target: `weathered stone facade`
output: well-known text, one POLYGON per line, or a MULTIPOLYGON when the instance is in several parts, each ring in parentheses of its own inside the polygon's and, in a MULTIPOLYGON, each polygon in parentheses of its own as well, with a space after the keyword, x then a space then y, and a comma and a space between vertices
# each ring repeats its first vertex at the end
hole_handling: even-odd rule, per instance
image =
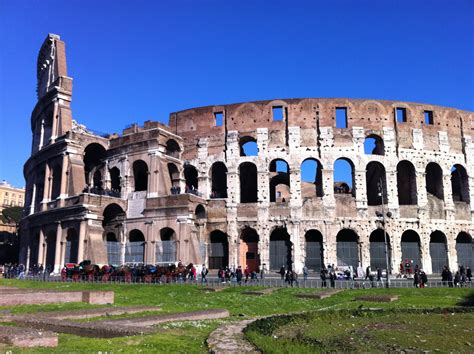
POLYGON ((278 269, 283 263, 300 270, 305 263, 316 271, 323 264, 383 266, 380 250, 385 241, 381 222, 376 212, 391 212, 391 217, 385 219, 392 271, 397 273, 401 259, 411 259, 429 273, 438 271, 443 263, 453 268, 472 263, 474 147, 471 136, 474 113, 445 107, 394 101, 316 98, 263 101, 190 109, 170 114, 169 126, 148 120, 142 128, 134 124, 119 135, 100 136, 73 121, 71 113, 72 79, 67 76, 64 44, 57 36, 49 35, 42 47, 38 61, 38 102, 32 114, 33 149, 24 169, 27 182, 26 215, 22 222, 22 260, 29 263, 50 264, 57 272, 64 263, 89 259, 98 264, 140 261, 147 263, 182 261, 207 264, 212 268, 228 265, 248 265, 253 269, 264 263, 267 269, 278 269), (342 159, 348 163, 351 181, 334 181, 335 162, 342 159), (304 180, 302 170, 306 160, 318 166, 313 181, 304 180), (248 143, 259 146, 253 155, 244 149, 248 143), (336 111, 342 111, 344 122, 336 122, 336 111), (373 152, 366 149, 368 140, 375 142, 373 152), (376 189, 380 181, 383 192, 376 189))

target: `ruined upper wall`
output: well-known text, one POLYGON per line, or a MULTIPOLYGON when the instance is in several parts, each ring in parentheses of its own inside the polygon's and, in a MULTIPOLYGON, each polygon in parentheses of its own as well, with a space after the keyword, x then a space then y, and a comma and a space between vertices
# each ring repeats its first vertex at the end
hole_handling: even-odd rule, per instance
MULTIPOLYGON (((329 99, 307 98, 249 102, 218 106, 209 106, 190 109, 170 114, 169 122, 171 131, 183 137, 186 146, 191 149, 201 137, 209 140, 210 155, 212 150, 221 150, 225 144, 225 131, 239 131, 241 136, 248 135, 256 137, 256 128, 268 128, 270 136, 274 136, 278 140, 282 140, 279 135, 284 136, 284 132, 288 127, 297 126, 301 128, 301 145, 316 146, 320 127, 334 127, 335 142, 343 144, 346 139, 338 139, 338 136, 351 136, 353 127, 364 127, 366 135, 374 134, 383 135, 383 127, 391 127, 395 129, 399 148, 412 148, 413 129, 422 129, 426 150, 438 150, 438 131, 446 132, 453 152, 462 152, 462 136, 471 134, 474 113, 467 111, 427 104, 380 100, 349 99, 339 98, 329 99), (336 128, 336 108, 347 107, 347 129, 336 128), (282 107, 285 116, 282 121, 273 121, 272 107, 282 107), (395 110, 403 107, 406 111, 406 122, 402 123, 397 122, 395 110), (433 125, 427 125, 424 121, 424 111, 431 111, 433 115, 433 125), (223 113, 223 126, 216 126, 215 115, 218 111, 223 113)), ((190 152, 186 158, 192 158, 194 154, 190 152)))

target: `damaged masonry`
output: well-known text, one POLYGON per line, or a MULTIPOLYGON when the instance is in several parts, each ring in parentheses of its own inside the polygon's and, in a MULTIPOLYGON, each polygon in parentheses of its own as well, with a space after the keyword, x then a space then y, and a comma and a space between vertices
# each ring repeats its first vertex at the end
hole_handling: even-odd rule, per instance
POLYGON ((180 260, 207 265, 212 269, 234 264, 256 270, 264 263, 268 269, 278 269, 283 265, 301 271, 303 264, 315 272, 327 264, 385 268, 384 234, 376 214, 383 207, 393 215, 386 223, 391 272, 396 273, 402 260, 409 259, 429 273, 439 273, 445 264, 454 269, 459 265, 472 266, 473 240, 474 145, 470 134, 473 128, 474 113, 440 106, 392 101, 344 99, 286 99, 194 108, 170 114, 169 125, 147 120, 143 127, 133 124, 120 134, 99 134, 74 121, 71 112, 72 80, 67 74, 65 43, 56 35, 49 34, 42 46, 38 58, 38 101, 31 116, 32 152, 24 167, 26 186, 25 216, 21 223, 21 244, 20 261, 27 265, 42 263, 57 273, 65 263, 76 263, 88 258, 95 264, 135 262, 166 264, 180 260), (382 183, 383 193, 376 187, 382 183))

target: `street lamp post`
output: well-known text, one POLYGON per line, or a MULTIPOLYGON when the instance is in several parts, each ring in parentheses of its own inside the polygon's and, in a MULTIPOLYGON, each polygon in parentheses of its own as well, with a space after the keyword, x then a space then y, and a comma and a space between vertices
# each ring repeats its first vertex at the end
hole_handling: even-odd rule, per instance
POLYGON ((388 288, 390 287, 389 268, 390 267, 389 262, 388 246, 386 229, 385 226, 385 218, 386 216, 390 218, 392 215, 390 211, 385 214, 384 201, 385 203, 384 196, 384 187, 382 178, 381 178, 378 184, 379 195, 381 196, 381 201, 382 211, 381 213, 377 212, 376 213, 377 216, 381 218, 380 222, 381 222, 384 235, 385 252, 386 260, 386 287, 388 288))

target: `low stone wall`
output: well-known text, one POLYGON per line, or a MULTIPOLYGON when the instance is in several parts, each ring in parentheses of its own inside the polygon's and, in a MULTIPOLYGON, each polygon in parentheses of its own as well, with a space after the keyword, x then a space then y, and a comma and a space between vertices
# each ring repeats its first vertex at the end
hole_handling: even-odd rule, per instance
POLYGON ((10 289, 0 289, 0 306, 8 306, 34 304, 66 303, 71 302, 84 302, 97 305, 102 304, 114 304, 114 291, 61 291, 39 290, 26 290, 10 288, 10 289))

